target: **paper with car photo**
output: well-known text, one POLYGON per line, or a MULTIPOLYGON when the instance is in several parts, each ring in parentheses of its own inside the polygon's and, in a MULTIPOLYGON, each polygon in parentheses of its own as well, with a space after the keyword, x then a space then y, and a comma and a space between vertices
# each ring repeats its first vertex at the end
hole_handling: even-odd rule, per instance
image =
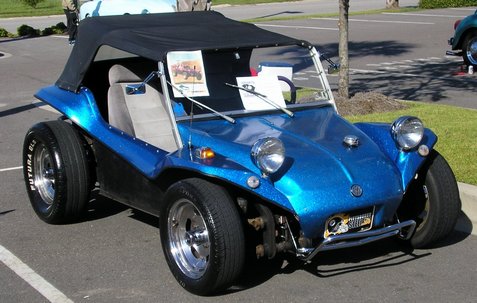
MULTIPOLYGON (((263 75, 251 77, 236 77, 237 85, 239 86, 265 96, 270 101, 281 107, 286 107, 286 106, 280 86, 278 78, 274 75, 263 75)), ((240 90, 240 94, 245 110, 259 110, 274 109, 277 108, 263 100, 264 97, 242 90, 240 90)))
POLYGON ((176 51, 167 53, 167 62, 169 74, 171 78, 171 83, 176 87, 182 91, 182 93, 173 87, 173 94, 175 98, 185 97, 184 96, 192 97, 209 96, 202 54, 202 51, 176 51))

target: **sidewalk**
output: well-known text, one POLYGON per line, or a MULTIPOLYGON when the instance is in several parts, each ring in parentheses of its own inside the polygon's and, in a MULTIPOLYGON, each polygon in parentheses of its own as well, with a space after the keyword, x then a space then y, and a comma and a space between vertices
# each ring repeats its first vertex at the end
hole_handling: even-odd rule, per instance
POLYGON ((462 206, 462 211, 464 215, 461 216, 458 221, 456 227, 457 230, 475 235, 477 235, 477 186, 475 186, 458 182, 459 189, 462 206))

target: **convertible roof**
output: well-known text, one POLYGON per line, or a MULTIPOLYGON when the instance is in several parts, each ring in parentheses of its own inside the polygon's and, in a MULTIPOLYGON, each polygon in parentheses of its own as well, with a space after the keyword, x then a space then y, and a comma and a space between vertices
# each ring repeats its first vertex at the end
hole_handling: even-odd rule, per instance
POLYGON ((161 62, 169 51, 229 49, 259 47, 278 45, 302 44, 306 42, 259 28, 252 24, 244 23, 229 19, 214 11, 206 11, 202 12, 186 12, 134 15, 108 16, 87 18, 80 22, 76 43, 67 62, 63 72, 55 84, 64 89, 74 92, 78 90, 85 75, 99 47, 103 45, 107 45, 142 57, 161 62))

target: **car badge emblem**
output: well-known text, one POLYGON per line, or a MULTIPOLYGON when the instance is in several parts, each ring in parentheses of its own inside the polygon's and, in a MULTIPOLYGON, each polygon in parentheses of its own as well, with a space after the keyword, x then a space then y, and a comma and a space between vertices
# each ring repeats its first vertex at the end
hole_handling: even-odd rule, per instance
POLYGON ((343 144, 344 144, 348 147, 357 147, 359 144, 359 138, 357 136, 353 135, 346 135, 343 140, 343 144))
POLYGON ((350 189, 351 194, 355 197, 359 197, 361 196, 363 192, 362 188, 358 185, 357 186, 356 184, 351 186, 351 191, 350 189))

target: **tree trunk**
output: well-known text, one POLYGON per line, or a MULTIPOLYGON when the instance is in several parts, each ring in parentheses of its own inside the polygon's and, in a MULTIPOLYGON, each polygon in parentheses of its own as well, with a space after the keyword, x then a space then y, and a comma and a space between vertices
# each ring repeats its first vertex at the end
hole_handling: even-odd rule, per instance
POLYGON ((399 0, 386 0, 386 8, 389 9, 395 9, 399 8, 399 0))
POLYGON ((349 98, 349 74, 348 51, 348 22, 349 0, 339 0, 339 20, 338 24, 339 30, 339 56, 340 68, 339 73, 338 94, 342 97, 349 98))

